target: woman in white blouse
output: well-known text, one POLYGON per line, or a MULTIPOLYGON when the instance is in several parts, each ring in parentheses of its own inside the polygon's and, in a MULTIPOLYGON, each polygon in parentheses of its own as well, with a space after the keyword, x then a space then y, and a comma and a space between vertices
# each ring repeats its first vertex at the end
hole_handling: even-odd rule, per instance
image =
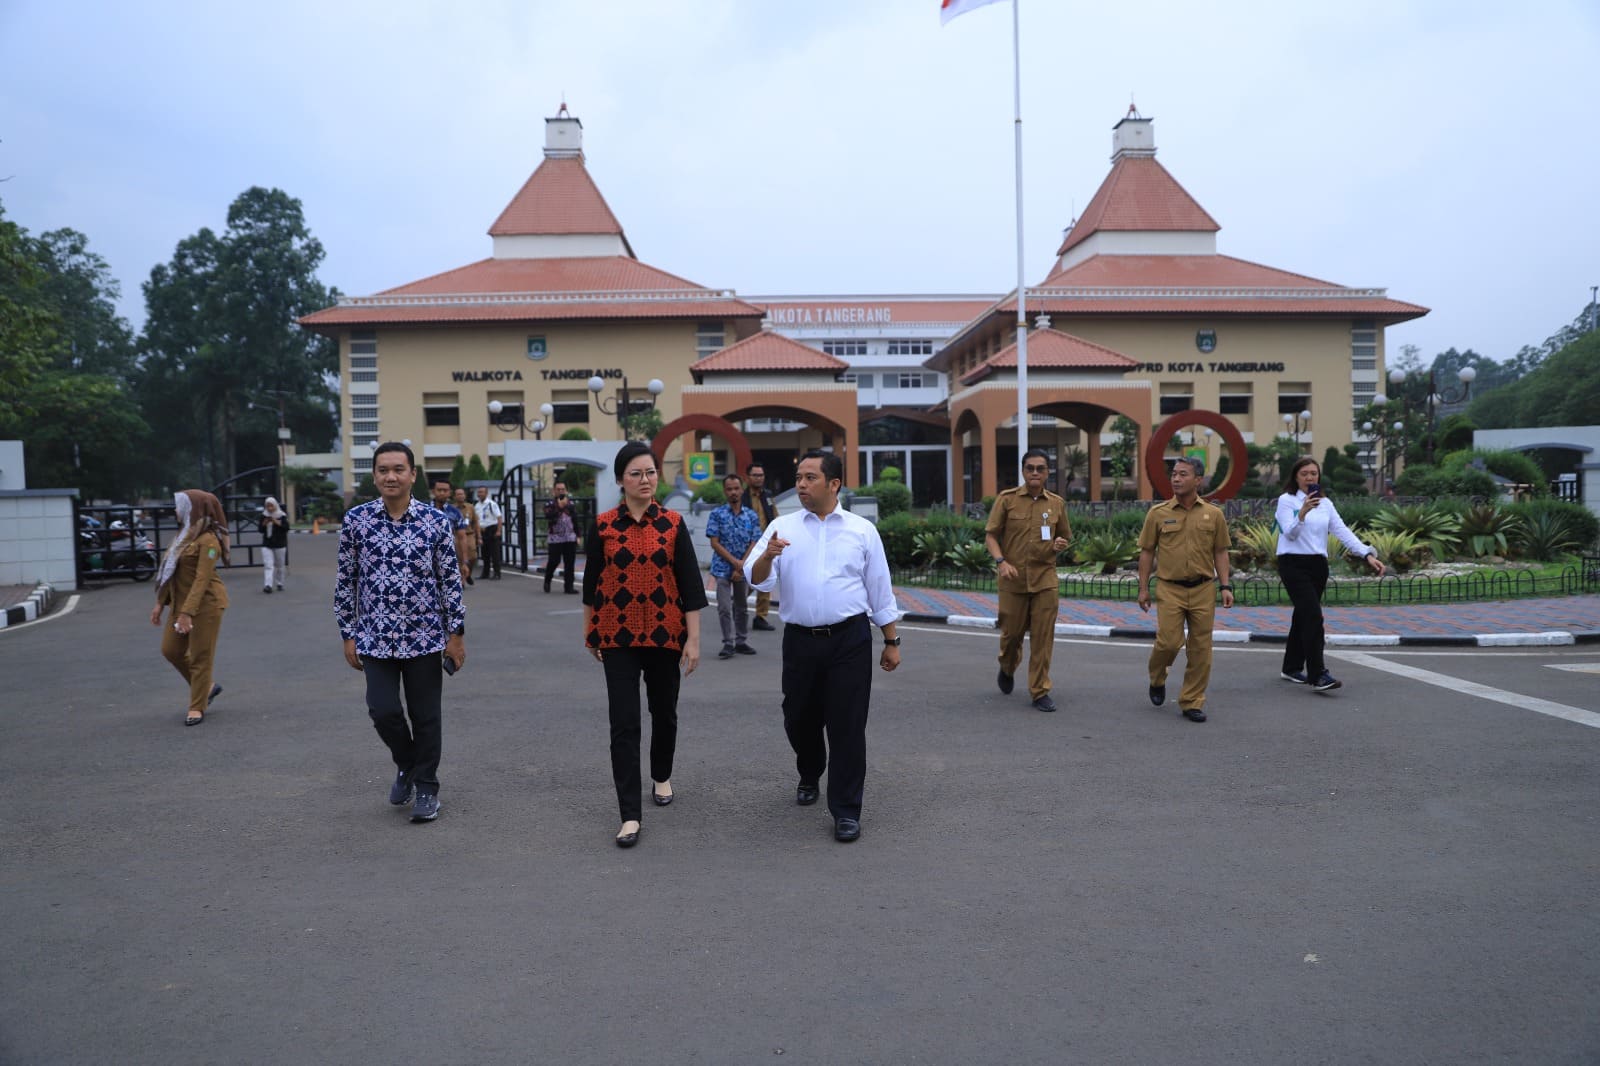
POLYGON ((1324 661, 1324 627, 1320 601, 1328 579, 1327 540, 1331 530, 1350 552, 1363 556, 1368 566, 1381 578, 1386 568, 1373 549, 1361 542, 1342 520, 1332 502, 1322 494, 1319 463, 1307 456, 1294 463, 1283 493, 1279 498, 1276 513, 1278 529, 1277 560, 1279 575, 1294 605, 1281 673, 1283 679, 1298 684, 1310 684, 1318 691, 1326 692, 1342 686, 1326 669, 1324 661))

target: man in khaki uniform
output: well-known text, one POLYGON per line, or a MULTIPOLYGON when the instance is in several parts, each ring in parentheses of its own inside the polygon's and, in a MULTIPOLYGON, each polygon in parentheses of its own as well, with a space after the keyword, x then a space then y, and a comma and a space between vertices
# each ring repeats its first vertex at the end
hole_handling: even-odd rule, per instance
POLYGON ((1181 645, 1186 649, 1186 667, 1178 704, 1183 716, 1193 722, 1205 722, 1204 702, 1212 666, 1212 637, 1216 596, 1211 582, 1219 582, 1223 607, 1232 608, 1234 600, 1229 578, 1229 535, 1223 510, 1197 497, 1205 469, 1201 461, 1187 457, 1176 460, 1171 475, 1173 499, 1151 506, 1139 537, 1139 607, 1148 613, 1151 601, 1149 581, 1153 563, 1161 589, 1157 602, 1157 637, 1148 662, 1150 699, 1157 707, 1165 702, 1167 675, 1181 645))
POLYGON ((1024 634, 1030 637, 1028 685, 1035 709, 1048 712, 1058 709, 1050 696, 1050 669, 1058 607, 1057 555, 1068 547, 1071 534, 1063 498, 1043 488, 1048 474, 1048 456, 1041 450, 1029 450, 1022 459, 1023 485, 999 493, 987 520, 985 545, 998 564, 999 616, 1001 635, 997 683, 1003 694, 1012 692, 1024 634))

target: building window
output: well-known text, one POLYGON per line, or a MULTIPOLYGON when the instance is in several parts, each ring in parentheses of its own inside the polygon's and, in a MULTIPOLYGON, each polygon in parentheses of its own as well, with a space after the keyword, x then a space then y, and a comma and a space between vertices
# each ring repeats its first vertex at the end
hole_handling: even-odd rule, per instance
POLYGON ((885 374, 884 388, 894 388, 909 389, 931 387, 937 385, 937 374, 912 371, 885 374))
POLYGON ((523 406, 520 402, 510 403, 503 402, 501 414, 497 416, 486 411, 487 421, 491 427, 500 422, 504 422, 509 425, 514 421, 519 422, 524 420, 523 406))
POLYGON ((372 331, 352 332, 349 348, 349 354, 354 355, 376 355, 377 351, 376 333, 372 331))
POLYGON ((846 341, 823 341, 823 350, 825 354, 839 358, 864 358, 867 354, 867 342, 863 340, 848 340, 846 341))
POLYGON ((1352 370, 1376 370, 1376 358, 1374 354, 1370 356, 1352 356, 1352 370))
POLYGON ((1193 408, 1194 388, 1192 383, 1164 383, 1160 385, 1159 413, 1164 416, 1173 415, 1193 408))
POLYGON ((925 357, 933 355, 933 340, 889 340, 887 354, 893 356, 897 355, 906 356, 921 356, 925 357))
POLYGON ((704 358, 722 349, 725 344, 725 330, 722 322, 698 322, 696 334, 696 350, 697 358, 704 358))
POLYGON ((353 369, 376 369, 377 365, 377 356, 352 356, 350 359, 350 367, 353 369))
POLYGON ((425 393, 423 399, 424 426, 460 426, 459 395, 455 393, 425 393))
POLYGON ((366 370, 364 371, 352 371, 350 377, 352 382, 361 382, 376 383, 378 380, 378 374, 376 370, 366 370))
POLYGON ((550 422, 560 424, 587 424, 590 419, 590 407, 589 394, 586 390, 555 390, 552 395, 553 412, 550 422))
POLYGON ((373 468, 373 460, 370 458, 357 458, 352 461, 353 470, 357 473, 370 473, 373 468))
POLYGON ((1376 383, 1370 382, 1358 382, 1352 384, 1352 407, 1360 408, 1372 403, 1376 392, 1376 383))
POLYGON ((1251 410, 1251 395, 1224 394, 1219 397, 1219 411, 1225 415, 1249 415, 1251 410))
POLYGON ((356 434, 367 435, 373 435, 379 433, 379 423, 376 421, 353 421, 352 426, 352 432, 356 434))
POLYGON ((859 389, 873 389, 875 385, 875 373, 867 373, 846 372, 840 376, 840 381, 846 383, 856 383, 859 389))
POLYGON ((1277 410, 1279 414, 1291 414, 1296 415, 1311 408, 1311 393, 1309 383, 1279 383, 1279 389, 1277 410))

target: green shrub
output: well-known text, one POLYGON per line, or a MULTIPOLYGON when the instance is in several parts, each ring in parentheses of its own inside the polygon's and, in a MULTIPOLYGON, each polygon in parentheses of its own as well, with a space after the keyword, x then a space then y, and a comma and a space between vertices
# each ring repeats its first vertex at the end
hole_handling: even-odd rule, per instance
POLYGON ((720 479, 712 478, 695 487, 692 491, 692 499, 715 506, 725 503, 726 499, 720 479))
POLYGON ((1427 546, 1411 533, 1402 531, 1380 531, 1371 532, 1364 540, 1377 552, 1379 558, 1397 573, 1404 573, 1416 567, 1425 565, 1430 555, 1427 546))
POLYGON ((1352 499, 1339 499, 1336 504, 1339 514, 1349 528, 1359 534, 1371 528, 1376 516, 1387 509, 1386 505, 1369 497, 1357 497, 1352 499))
POLYGON ((1511 545, 1512 553, 1541 561, 1548 561, 1578 551, 1580 546, 1574 526, 1567 516, 1555 511, 1541 510, 1519 519, 1520 524, 1518 533, 1511 545))
POLYGON ((1112 531, 1107 531, 1088 536, 1075 538, 1071 551, 1072 557, 1080 564, 1099 564, 1101 574, 1113 574, 1120 565, 1136 557, 1139 549, 1135 540, 1112 531))
POLYGON ((944 562, 957 569, 977 573, 989 572, 995 569, 995 563, 982 542, 968 540, 956 545, 944 554, 944 562))
POLYGON ((911 491, 898 480, 883 480, 880 474, 880 480, 862 490, 862 495, 869 495, 876 498, 880 517, 900 514, 910 511, 912 499, 911 491))
MULTIPOLYGON (((1559 516, 1570 528, 1572 537, 1577 544, 1571 551, 1581 551, 1593 549, 1600 545, 1600 517, 1583 504, 1546 498, 1507 505, 1507 510, 1519 517, 1525 525, 1531 526, 1542 515, 1559 516)), ((1550 523, 1540 520, 1545 529, 1550 529, 1550 523)), ((1528 551, 1533 558, 1543 558, 1528 551)))
POLYGON ((1499 490, 1489 471, 1475 468, 1463 462, 1447 466, 1408 465, 1395 483, 1398 495, 1431 497, 1435 498, 1455 496, 1478 497, 1494 497, 1499 490))
POLYGON ((1232 542, 1230 557, 1236 567, 1246 570, 1264 570, 1276 568, 1276 550, 1279 533, 1272 520, 1240 520, 1229 535, 1232 542))
POLYGON ((1456 553, 1459 548, 1461 523, 1458 515, 1447 506, 1436 502, 1430 505, 1408 505, 1385 508, 1372 518, 1368 528, 1367 542, 1373 543, 1371 537, 1381 533, 1407 533, 1419 543, 1426 545, 1434 558, 1445 559, 1456 553))
POLYGON ((874 484, 886 481, 903 482, 903 474, 900 468, 891 465, 883 467, 877 474, 874 480, 874 484))
POLYGON ((1482 504, 1466 508, 1461 517, 1460 535, 1462 543, 1472 556, 1507 555, 1512 541, 1521 535, 1522 523, 1519 517, 1507 508, 1492 504, 1482 504))
POLYGON ((889 565, 894 568, 908 568, 916 565, 914 557, 914 536, 924 525, 908 513, 901 513, 879 518, 877 528, 889 565))

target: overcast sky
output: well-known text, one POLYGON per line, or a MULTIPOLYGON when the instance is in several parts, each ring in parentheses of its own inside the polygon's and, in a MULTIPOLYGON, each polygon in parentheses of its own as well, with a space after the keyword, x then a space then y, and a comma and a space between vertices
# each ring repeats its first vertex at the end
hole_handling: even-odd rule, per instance
MULTIPOLYGON (((141 281, 199 227, 224 228, 228 202, 254 183, 295 195, 328 254, 320 276, 348 294, 367 294, 488 256, 487 228, 542 157, 543 122, 564 98, 583 123, 588 167, 643 261, 701 283, 749 294, 1003 293, 1015 285, 1010 3, 992 4, 940 27, 937 0, 482 0, 451 4, 290 0, 269 5, 0 0, 0 195, 7 216, 35 233, 66 225, 85 232, 122 284, 124 314, 142 322, 141 281)), ((1433 312, 1389 332, 1389 347, 1472 348, 1501 361, 1577 316, 1599 279, 1600 5, 1588 0, 1297 3, 1166 0, 1117 5, 1021 0, 1026 272, 1030 285, 1047 275, 1063 228, 1086 204, 1109 169, 1110 129, 1133 101, 1154 123, 1159 160, 1220 223, 1219 252, 1353 286, 1377 286, 1433 312)))

